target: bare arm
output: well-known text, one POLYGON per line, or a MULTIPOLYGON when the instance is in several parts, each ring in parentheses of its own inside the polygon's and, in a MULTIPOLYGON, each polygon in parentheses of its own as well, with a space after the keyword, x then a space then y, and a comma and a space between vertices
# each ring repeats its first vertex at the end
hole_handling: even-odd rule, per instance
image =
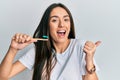
POLYGON ((12 39, 10 47, 5 57, 0 65, 0 80, 6 80, 12 77, 26 69, 27 68, 23 65, 18 61, 17 60, 14 64, 13 62, 16 55, 18 51, 22 49, 31 43, 37 41, 35 40, 29 36, 24 34, 16 34, 12 39))
POLYGON ((9 48, 8 52, 2 62, 0 66, 0 80, 3 79, 3 80, 6 79, 10 78, 16 74, 24 70, 26 67, 21 64, 21 63, 17 61, 14 63, 13 62, 14 58, 16 54, 16 51, 14 51, 10 49, 9 48))
POLYGON ((88 73, 82 77, 83 79, 84 80, 98 80, 98 78, 96 74, 97 73, 93 73, 91 74, 88 73))
POLYGON ((89 71, 94 67, 93 58, 95 53, 96 47, 100 45, 100 43, 102 42, 98 41, 94 44, 93 42, 89 41, 88 40, 85 44, 84 49, 84 51, 86 54, 85 58, 86 62, 86 70, 87 72, 85 73, 87 74, 82 77, 83 79, 84 80, 98 80, 98 78, 96 72, 90 73, 89 71))

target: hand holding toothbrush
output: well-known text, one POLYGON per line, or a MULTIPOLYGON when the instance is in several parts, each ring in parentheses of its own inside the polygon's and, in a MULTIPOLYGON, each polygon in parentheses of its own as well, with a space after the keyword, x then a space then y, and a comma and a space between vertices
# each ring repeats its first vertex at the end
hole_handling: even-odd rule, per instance
POLYGON ((11 42, 10 48, 14 49, 15 50, 20 50, 24 48, 28 45, 34 42, 35 42, 39 41, 37 40, 48 41, 48 36, 43 36, 43 38, 33 38, 28 35, 19 33, 18 33, 14 35, 11 42))

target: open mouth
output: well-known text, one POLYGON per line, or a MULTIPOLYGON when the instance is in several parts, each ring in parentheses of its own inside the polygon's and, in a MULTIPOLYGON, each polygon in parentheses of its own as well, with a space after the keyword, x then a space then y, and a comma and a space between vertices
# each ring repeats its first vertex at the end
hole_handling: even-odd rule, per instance
POLYGON ((66 32, 65 30, 61 30, 57 31, 58 36, 64 36, 66 32))

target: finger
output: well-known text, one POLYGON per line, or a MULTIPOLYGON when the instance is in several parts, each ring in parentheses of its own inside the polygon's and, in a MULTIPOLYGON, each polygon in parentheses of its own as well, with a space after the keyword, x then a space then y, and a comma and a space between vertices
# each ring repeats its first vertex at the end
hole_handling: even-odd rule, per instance
POLYGON ((89 50, 85 48, 82 50, 86 53, 89 53, 89 50))
POLYGON ((31 38, 31 42, 37 42, 37 39, 31 38))
POLYGON ((12 38, 12 40, 15 40, 15 34, 12 38))
POLYGON ((90 47, 94 47, 94 43, 90 41, 88 41, 84 44, 90 47))
POLYGON ((18 33, 16 35, 15 33, 14 40, 19 43, 24 43, 25 41, 24 34, 18 33))
POLYGON ((26 42, 26 44, 30 44, 34 42, 36 42, 38 41, 32 38, 30 40, 26 42))
POLYGON ((28 35, 26 38, 26 41, 30 41, 31 39, 30 35, 29 37, 28 35))
POLYGON ((92 48, 86 45, 83 47, 87 49, 87 50, 91 50, 92 48))
POLYGON ((26 42, 31 42, 29 43, 37 42, 37 40, 29 36, 26 38, 26 42))
POLYGON ((96 41, 98 42, 95 42, 96 47, 98 47, 101 43, 101 41, 96 41))
POLYGON ((19 35, 21 34, 17 33, 16 33, 14 37, 16 42, 20 41, 19 40, 19 35))
POLYGON ((26 38, 27 38, 28 35, 24 34, 23 37, 26 38))
POLYGON ((19 43, 24 43, 25 42, 25 38, 22 36, 25 34, 19 34, 19 43))
POLYGON ((28 36, 29 35, 23 34, 22 38, 23 36, 22 42, 26 42, 28 40, 26 40, 28 36))

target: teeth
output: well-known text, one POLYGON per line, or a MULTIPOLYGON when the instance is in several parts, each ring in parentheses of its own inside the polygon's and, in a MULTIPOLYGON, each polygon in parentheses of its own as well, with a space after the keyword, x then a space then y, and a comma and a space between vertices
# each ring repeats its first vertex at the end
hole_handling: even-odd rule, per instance
POLYGON ((65 32, 65 30, 59 30, 61 31, 57 31, 60 32, 65 32))

